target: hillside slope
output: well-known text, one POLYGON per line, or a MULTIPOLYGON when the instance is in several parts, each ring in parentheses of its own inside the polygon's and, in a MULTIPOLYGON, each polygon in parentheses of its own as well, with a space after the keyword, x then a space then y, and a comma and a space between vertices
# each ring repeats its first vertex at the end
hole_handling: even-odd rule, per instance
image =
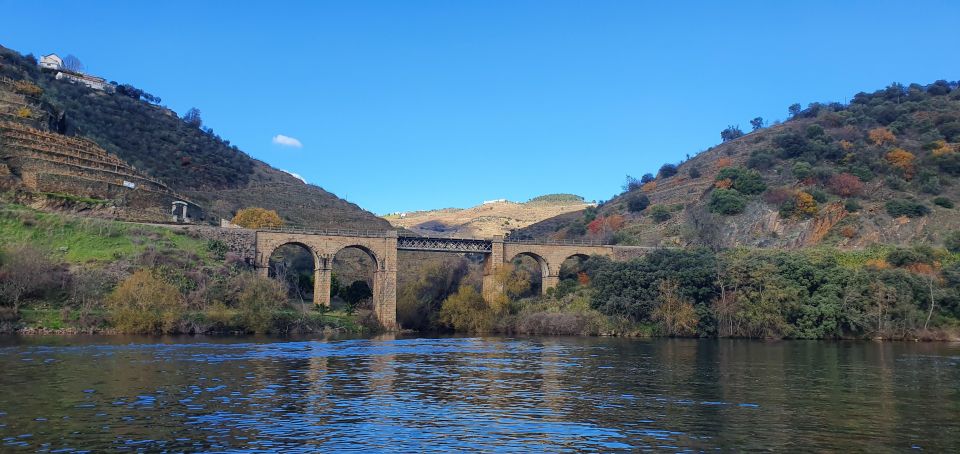
POLYGON ((423 235, 489 238, 498 235, 505 235, 509 232, 558 215, 582 210, 594 205, 585 201, 579 196, 564 194, 553 194, 535 198, 527 202, 520 203, 503 200, 487 202, 467 209, 451 208, 388 215, 384 217, 395 227, 401 227, 423 235))
POLYGON ((254 159, 208 129, 196 124, 189 124, 165 107, 145 101, 153 97, 128 85, 120 85, 115 93, 94 90, 82 85, 55 79, 51 73, 40 71, 33 57, 25 57, 0 45, 0 76, 16 80, 26 80, 41 88, 42 109, 34 109, 37 118, 43 119, 41 126, 66 135, 89 138, 144 173, 161 180, 174 190, 191 198, 205 209, 208 221, 215 222, 220 218, 230 218, 238 208, 257 206, 274 209, 289 223, 313 227, 346 227, 380 229, 389 228, 389 224, 376 216, 316 186, 305 184, 297 178, 254 159))
POLYGON ((940 244, 947 232, 960 228, 960 213, 952 206, 960 200, 960 91, 956 82, 939 81, 928 86, 895 84, 873 93, 858 93, 848 105, 813 103, 804 111, 795 106, 791 120, 738 137, 737 131, 728 131, 733 138, 677 165, 664 164, 657 176, 627 182, 628 190, 594 209, 542 221, 514 234, 526 238, 589 238, 626 244, 649 245, 706 245, 714 247, 750 246, 791 248, 825 244, 846 248, 859 248, 876 243, 901 244, 940 244))

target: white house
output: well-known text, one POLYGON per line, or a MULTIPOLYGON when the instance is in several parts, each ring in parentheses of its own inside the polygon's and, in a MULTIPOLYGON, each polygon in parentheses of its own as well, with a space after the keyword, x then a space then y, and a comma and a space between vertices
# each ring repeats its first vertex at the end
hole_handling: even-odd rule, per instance
POLYGON ((108 87, 107 81, 102 78, 74 71, 70 71, 63 67, 63 61, 57 54, 50 54, 41 57, 39 65, 42 69, 57 71, 55 78, 58 80, 66 79, 70 81, 80 83, 93 89, 103 91, 108 87))
POLYGON ((40 67, 44 69, 58 70, 63 67, 63 61, 58 55, 54 54, 50 54, 41 57, 39 64, 40 67))

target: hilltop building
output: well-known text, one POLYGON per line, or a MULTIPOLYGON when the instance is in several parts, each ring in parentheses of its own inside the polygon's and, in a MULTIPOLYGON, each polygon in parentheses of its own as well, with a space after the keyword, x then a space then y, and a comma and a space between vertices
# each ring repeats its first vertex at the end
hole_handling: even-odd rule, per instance
POLYGON ((59 80, 66 79, 72 82, 80 83, 90 88, 101 91, 111 91, 112 86, 103 78, 69 70, 64 68, 62 59, 56 54, 50 54, 41 57, 39 64, 41 69, 48 70, 52 72, 56 72, 55 78, 59 80))

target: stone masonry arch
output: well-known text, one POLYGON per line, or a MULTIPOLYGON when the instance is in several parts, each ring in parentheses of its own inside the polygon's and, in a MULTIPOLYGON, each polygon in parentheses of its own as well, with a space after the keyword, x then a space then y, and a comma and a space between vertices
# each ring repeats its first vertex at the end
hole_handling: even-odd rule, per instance
POLYGON ((396 283, 397 261, 397 239, 396 232, 387 232, 378 236, 353 236, 327 235, 304 232, 258 231, 256 240, 257 246, 256 266, 260 275, 269 276, 269 256, 279 247, 285 244, 296 243, 303 245, 314 254, 314 304, 329 306, 333 259, 336 253, 350 247, 361 249, 373 258, 375 265, 373 292, 373 309, 378 320, 387 329, 396 329, 396 283))

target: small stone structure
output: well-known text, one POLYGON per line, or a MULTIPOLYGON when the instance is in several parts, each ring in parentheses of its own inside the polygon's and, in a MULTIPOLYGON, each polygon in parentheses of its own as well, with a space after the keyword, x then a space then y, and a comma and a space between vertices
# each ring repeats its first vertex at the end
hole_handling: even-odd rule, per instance
POLYGON ((630 247, 568 242, 546 242, 506 241, 500 236, 492 240, 452 238, 400 237, 396 231, 376 232, 346 231, 258 230, 256 234, 256 267, 262 275, 269 276, 270 258, 279 247, 289 244, 297 244, 309 250, 314 259, 315 270, 314 295, 315 304, 329 306, 333 258, 341 249, 356 248, 366 252, 376 265, 373 293, 374 312, 381 325, 388 329, 396 329, 397 250, 405 250, 484 254, 483 294, 488 297, 499 291, 494 279, 496 271, 522 254, 531 257, 541 266, 542 292, 557 286, 561 264, 570 257, 606 256, 616 260, 623 260, 641 255, 654 248, 630 247))

